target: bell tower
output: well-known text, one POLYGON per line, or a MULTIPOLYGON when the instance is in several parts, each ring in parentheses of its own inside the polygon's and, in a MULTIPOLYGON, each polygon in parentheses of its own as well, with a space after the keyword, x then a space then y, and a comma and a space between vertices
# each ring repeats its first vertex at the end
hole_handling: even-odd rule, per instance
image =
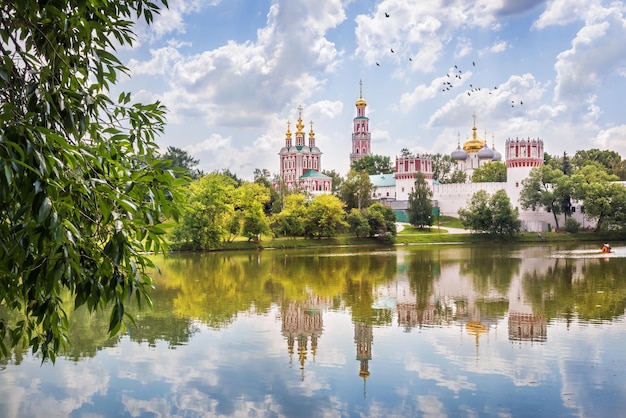
POLYGON ((352 147, 352 151, 350 155, 350 161, 351 163, 371 154, 370 141, 371 143, 371 135, 369 131, 369 119, 365 115, 365 109, 367 104, 362 95, 362 80, 360 80, 360 97, 355 103, 357 115, 353 120, 352 147))

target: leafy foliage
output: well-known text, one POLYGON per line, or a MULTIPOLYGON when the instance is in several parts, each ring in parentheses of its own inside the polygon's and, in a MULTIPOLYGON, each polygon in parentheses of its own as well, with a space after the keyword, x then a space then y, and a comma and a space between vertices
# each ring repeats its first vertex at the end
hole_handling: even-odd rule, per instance
POLYGON ((370 205, 370 197, 372 193, 373 186, 369 178, 367 171, 357 171, 353 169, 348 174, 346 179, 342 184, 339 194, 342 201, 346 203, 347 210, 351 210, 353 208, 362 209, 370 205))
POLYGON ((481 190, 475 193, 471 198, 467 208, 461 208, 458 212, 464 227, 478 232, 485 232, 502 236, 512 236, 520 232, 521 224, 517 210, 512 207, 508 196, 505 190, 500 189, 491 196, 485 191, 481 190))
POLYGON ((162 157, 165 160, 169 161, 170 166, 177 176, 187 176, 193 179, 197 179, 204 174, 202 171, 195 168, 199 163, 199 160, 193 158, 188 152, 176 147, 172 147, 170 146, 162 157))
POLYGON ((394 172, 394 168, 393 167, 389 156, 373 155, 368 155, 353 162, 350 168, 358 172, 362 171, 366 171, 369 175, 386 174, 390 174, 394 172))
POLYGON ((472 183, 489 182, 506 182, 507 178, 507 170, 506 166, 503 162, 497 161, 493 161, 482 165, 476 168, 472 174, 472 183))
POLYGON ((11 347, 22 344, 54 361, 57 351, 67 343, 68 319, 63 307, 64 299, 69 297, 76 307, 86 305, 90 311, 111 308, 109 331, 114 334, 124 328, 125 304, 132 295, 140 302, 150 303, 149 291, 153 282, 147 272, 154 264, 143 252, 165 250, 163 220, 176 216, 174 187, 178 184, 165 163, 159 159, 154 138, 163 130, 165 109, 159 104, 132 104, 130 94, 123 93, 115 100, 107 95, 110 86, 116 82, 118 73, 128 71, 111 51, 115 44, 131 45, 133 21, 142 16, 149 24, 159 7, 154 3, 142 0, 103 2, 70 0, 63 2, 24 1, 0 2, 2 60, 0 64, 0 303, 22 317, 16 322, 0 319, 0 349, 5 356, 11 347))
POLYGON ((433 206, 432 201, 432 191, 427 182, 422 172, 417 173, 414 185, 414 190, 409 195, 409 211, 408 216, 410 224, 422 228, 425 226, 430 227, 433 221, 432 216, 432 210, 433 206))

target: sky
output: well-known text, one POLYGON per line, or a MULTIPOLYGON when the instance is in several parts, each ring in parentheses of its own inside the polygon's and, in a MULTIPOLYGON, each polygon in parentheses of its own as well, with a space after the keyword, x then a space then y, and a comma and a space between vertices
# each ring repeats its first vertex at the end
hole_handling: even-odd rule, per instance
POLYGON ((170 146, 181 148, 200 161, 198 167, 205 172, 228 169, 239 177, 251 181, 256 167, 277 175, 288 120, 293 128, 301 108, 307 134, 312 125, 322 155, 321 168, 347 175, 354 119, 361 86, 371 133, 371 153, 395 159, 405 147, 414 153, 449 154, 470 137, 475 122, 479 137, 502 152, 507 138, 542 138, 545 152, 559 156, 593 148, 615 151, 626 158, 626 113, 623 106, 626 87, 626 1, 591 0, 168 0, 168 5, 149 27, 140 21, 135 28, 136 40, 132 47, 118 48, 118 57, 130 68, 130 77, 122 79, 114 89, 132 93, 133 100, 146 103, 158 100, 168 108, 166 131, 156 141, 164 151, 170 146))

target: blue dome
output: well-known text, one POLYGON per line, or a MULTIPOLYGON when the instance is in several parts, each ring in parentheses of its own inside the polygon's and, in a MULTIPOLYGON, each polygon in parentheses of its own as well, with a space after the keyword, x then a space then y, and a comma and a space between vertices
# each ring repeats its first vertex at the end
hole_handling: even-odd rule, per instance
POLYGON ((452 160, 453 159, 459 161, 464 161, 467 159, 468 155, 465 151, 461 149, 460 145, 459 145, 456 150, 451 153, 452 160))
POLYGON ((493 159, 494 157, 494 153, 486 144, 478 151, 477 155, 479 159, 493 159))

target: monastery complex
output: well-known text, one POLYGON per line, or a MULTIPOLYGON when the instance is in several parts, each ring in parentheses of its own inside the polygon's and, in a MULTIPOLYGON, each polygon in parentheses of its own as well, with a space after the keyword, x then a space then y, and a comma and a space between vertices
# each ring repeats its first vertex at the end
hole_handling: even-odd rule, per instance
MULTIPOLYGON (((518 209, 523 231, 543 232, 551 230, 554 219, 553 214, 542 210, 523 210, 518 202, 523 180, 527 178, 532 168, 542 166, 544 156, 544 144, 542 139, 508 138, 504 144, 504 160, 507 170, 507 182, 472 183, 471 178, 475 169, 492 161, 502 161, 503 155, 496 150, 492 140, 491 149, 485 139, 478 137, 475 115, 471 136, 462 145, 457 138, 457 147, 449 154, 457 163, 457 169, 467 174, 467 183, 439 184, 433 177, 433 164, 430 155, 406 155, 396 156, 394 173, 369 176, 373 186, 372 199, 388 206, 394 210, 399 221, 407 221, 408 197, 414 188, 415 176, 420 171, 432 187, 434 207, 438 208, 440 215, 458 216, 458 210, 467 206, 473 194, 483 189, 490 195, 501 189, 505 190, 513 207, 518 209)), ((295 143, 293 142, 290 121, 285 136, 285 145, 280 151, 280 177, 288 188, 301 187, 313 194, 331 193, 331 178, 321 173, 321 151, 315 144, 315 135, 311 121, 307 142, 302 119, 302 107, 299 107, 299 117, 296 124, 295 143)), ((371 134, 369 130, 369 119, 365 112, 367 104, 363 98, 361 85, 359 99, 355 102, 356 116, 353 120, 352 146, 349 158, 351 163, 371 154, 371 134)), ((584 226, 592 226, 574 202, 571 216, 584 226)))

